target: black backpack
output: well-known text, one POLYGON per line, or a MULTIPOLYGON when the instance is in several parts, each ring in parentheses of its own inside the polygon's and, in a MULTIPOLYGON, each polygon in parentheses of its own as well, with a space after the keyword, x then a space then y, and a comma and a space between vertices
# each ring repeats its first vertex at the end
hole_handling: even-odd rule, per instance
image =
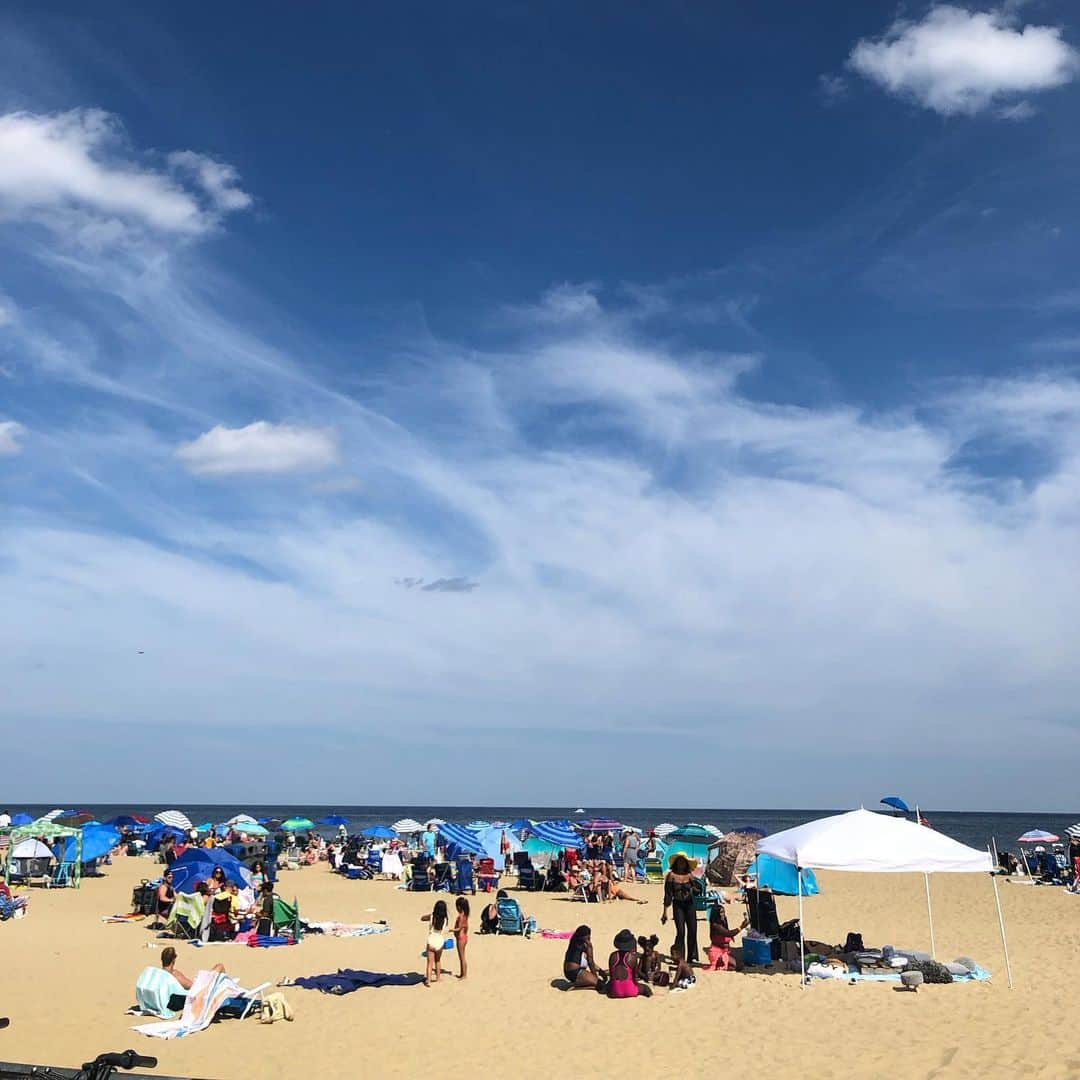
POLYGON ((865 949, 861 933, 855 932, 848 932, 844 945, 840 951, 846 953, 863 952, 865 949))

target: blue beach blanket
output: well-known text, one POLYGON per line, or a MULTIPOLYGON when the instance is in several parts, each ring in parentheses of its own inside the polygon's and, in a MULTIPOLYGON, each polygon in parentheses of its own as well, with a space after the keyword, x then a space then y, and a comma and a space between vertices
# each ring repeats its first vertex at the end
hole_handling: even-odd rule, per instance
POLYGON ((301 988, 319 990, 320 992, 341 995, 353 992, 361 988, 389 986, 412 986, 423 982, 423 976, 414 972, 401 974, 383 973, 350 969, 339 969, 337 973, 296 978, 290 984, 301 988))

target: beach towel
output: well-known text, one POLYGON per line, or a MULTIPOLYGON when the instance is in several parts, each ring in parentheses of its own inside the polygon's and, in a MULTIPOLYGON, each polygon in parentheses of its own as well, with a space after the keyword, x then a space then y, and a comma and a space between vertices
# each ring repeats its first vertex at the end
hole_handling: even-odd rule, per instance
POLYGON ((154 1015, 169 1021, 177 1015, 169 1007, 169 1001, 173 995, 182 995, 186 992, 176 978, 162 967, 146 967, 140 975, 136 984, 136 1000, 140 1012, 154 1015))
POLYGON ((389 986, 410 986, 422 983, 424 978, 421 974, 413 972, 404 974, 384 973, 350 969, 339 969, 337 973, 296 978, 284 984, 307 989, 313 989, 325 993, 340 995, 351 993, 361 988, 389 986))
POLYGON ((541 938, 552 940, 567 940, 573 937, 573 932, 569 931, 559 931, 547 929, 543 929, 538 933, 541 938))
POLYGON ((328 935, 338 937, 358 937, 381 934, 389 932, 389 926, 384 924, 348 924, 332 922, 316 922, 308 924, 310 928, 328 935))
POLYGON ((186 999, 181 1018, 160 1023, 137 1025, 132 1029, 148 1036, 166 1039, 182 1038, 198 1032, 209 1026, 217 1012, 228 998, 242 995, 242 989, 234 979, 220 972, 198 971, 186 999))
POLYGON ((125 923, 133 921, 140 921, 146 918, 145 914, 137 912, 133 913, 119 913, 111 915, 105 915, 101 917, 103 923, 125 923))

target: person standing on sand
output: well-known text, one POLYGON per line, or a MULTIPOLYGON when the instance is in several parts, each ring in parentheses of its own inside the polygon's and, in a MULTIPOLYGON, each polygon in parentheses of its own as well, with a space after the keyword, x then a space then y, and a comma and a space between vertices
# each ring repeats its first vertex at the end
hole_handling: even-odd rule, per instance
POLYGON ((697 917, 694 901, 692 871, 696 867, 697 859, 692 863, 684 852, 678 852, 671 856, 669 863, 670 868, 664 883, 664 905, 661 920, 662 925, 667 924, 669 907, 673 913, 676 929, 676 937, 672 952, 678 947, 687 961, 693 963, 699 960, 697 941, 697 917))
POLYGON ((456 901, 456 907, 457 915, 453 931, 459 962, 459 978, 464 979, 467 975, 466 949, 468 938, 470 907, 468 900, 463 896, 459 896, 456 901))
POLYGON ((421 921, 428 922, 431 928, 427 936, 427 964, 424 985, 428 988, 433 981, 438 982, 441 976, 441 960, 444 947, 448 920, 447 906, 445 900, 439 900, 435 904, 430 915, 421 916, 421 921))
POLYGON ((640 839, 637 833, 632 830, 628 830, 623 845, 623 857, 624 861, 623 874, 623 881, 632 882, 636 880, 636 873, 640 843, 640 839))

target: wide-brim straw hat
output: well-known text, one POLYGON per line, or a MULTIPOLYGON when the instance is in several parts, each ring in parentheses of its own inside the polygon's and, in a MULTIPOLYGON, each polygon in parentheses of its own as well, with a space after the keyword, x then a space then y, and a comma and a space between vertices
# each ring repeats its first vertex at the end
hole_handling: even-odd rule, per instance
POLYGON ((684 851, 680 850, 670 854, 668 858, 668 865, 670 869, 675 861, 680 857, 686 859, 690 867, 691 872, 698 867, 699 861, 696 857, 691 857, 684 851))

